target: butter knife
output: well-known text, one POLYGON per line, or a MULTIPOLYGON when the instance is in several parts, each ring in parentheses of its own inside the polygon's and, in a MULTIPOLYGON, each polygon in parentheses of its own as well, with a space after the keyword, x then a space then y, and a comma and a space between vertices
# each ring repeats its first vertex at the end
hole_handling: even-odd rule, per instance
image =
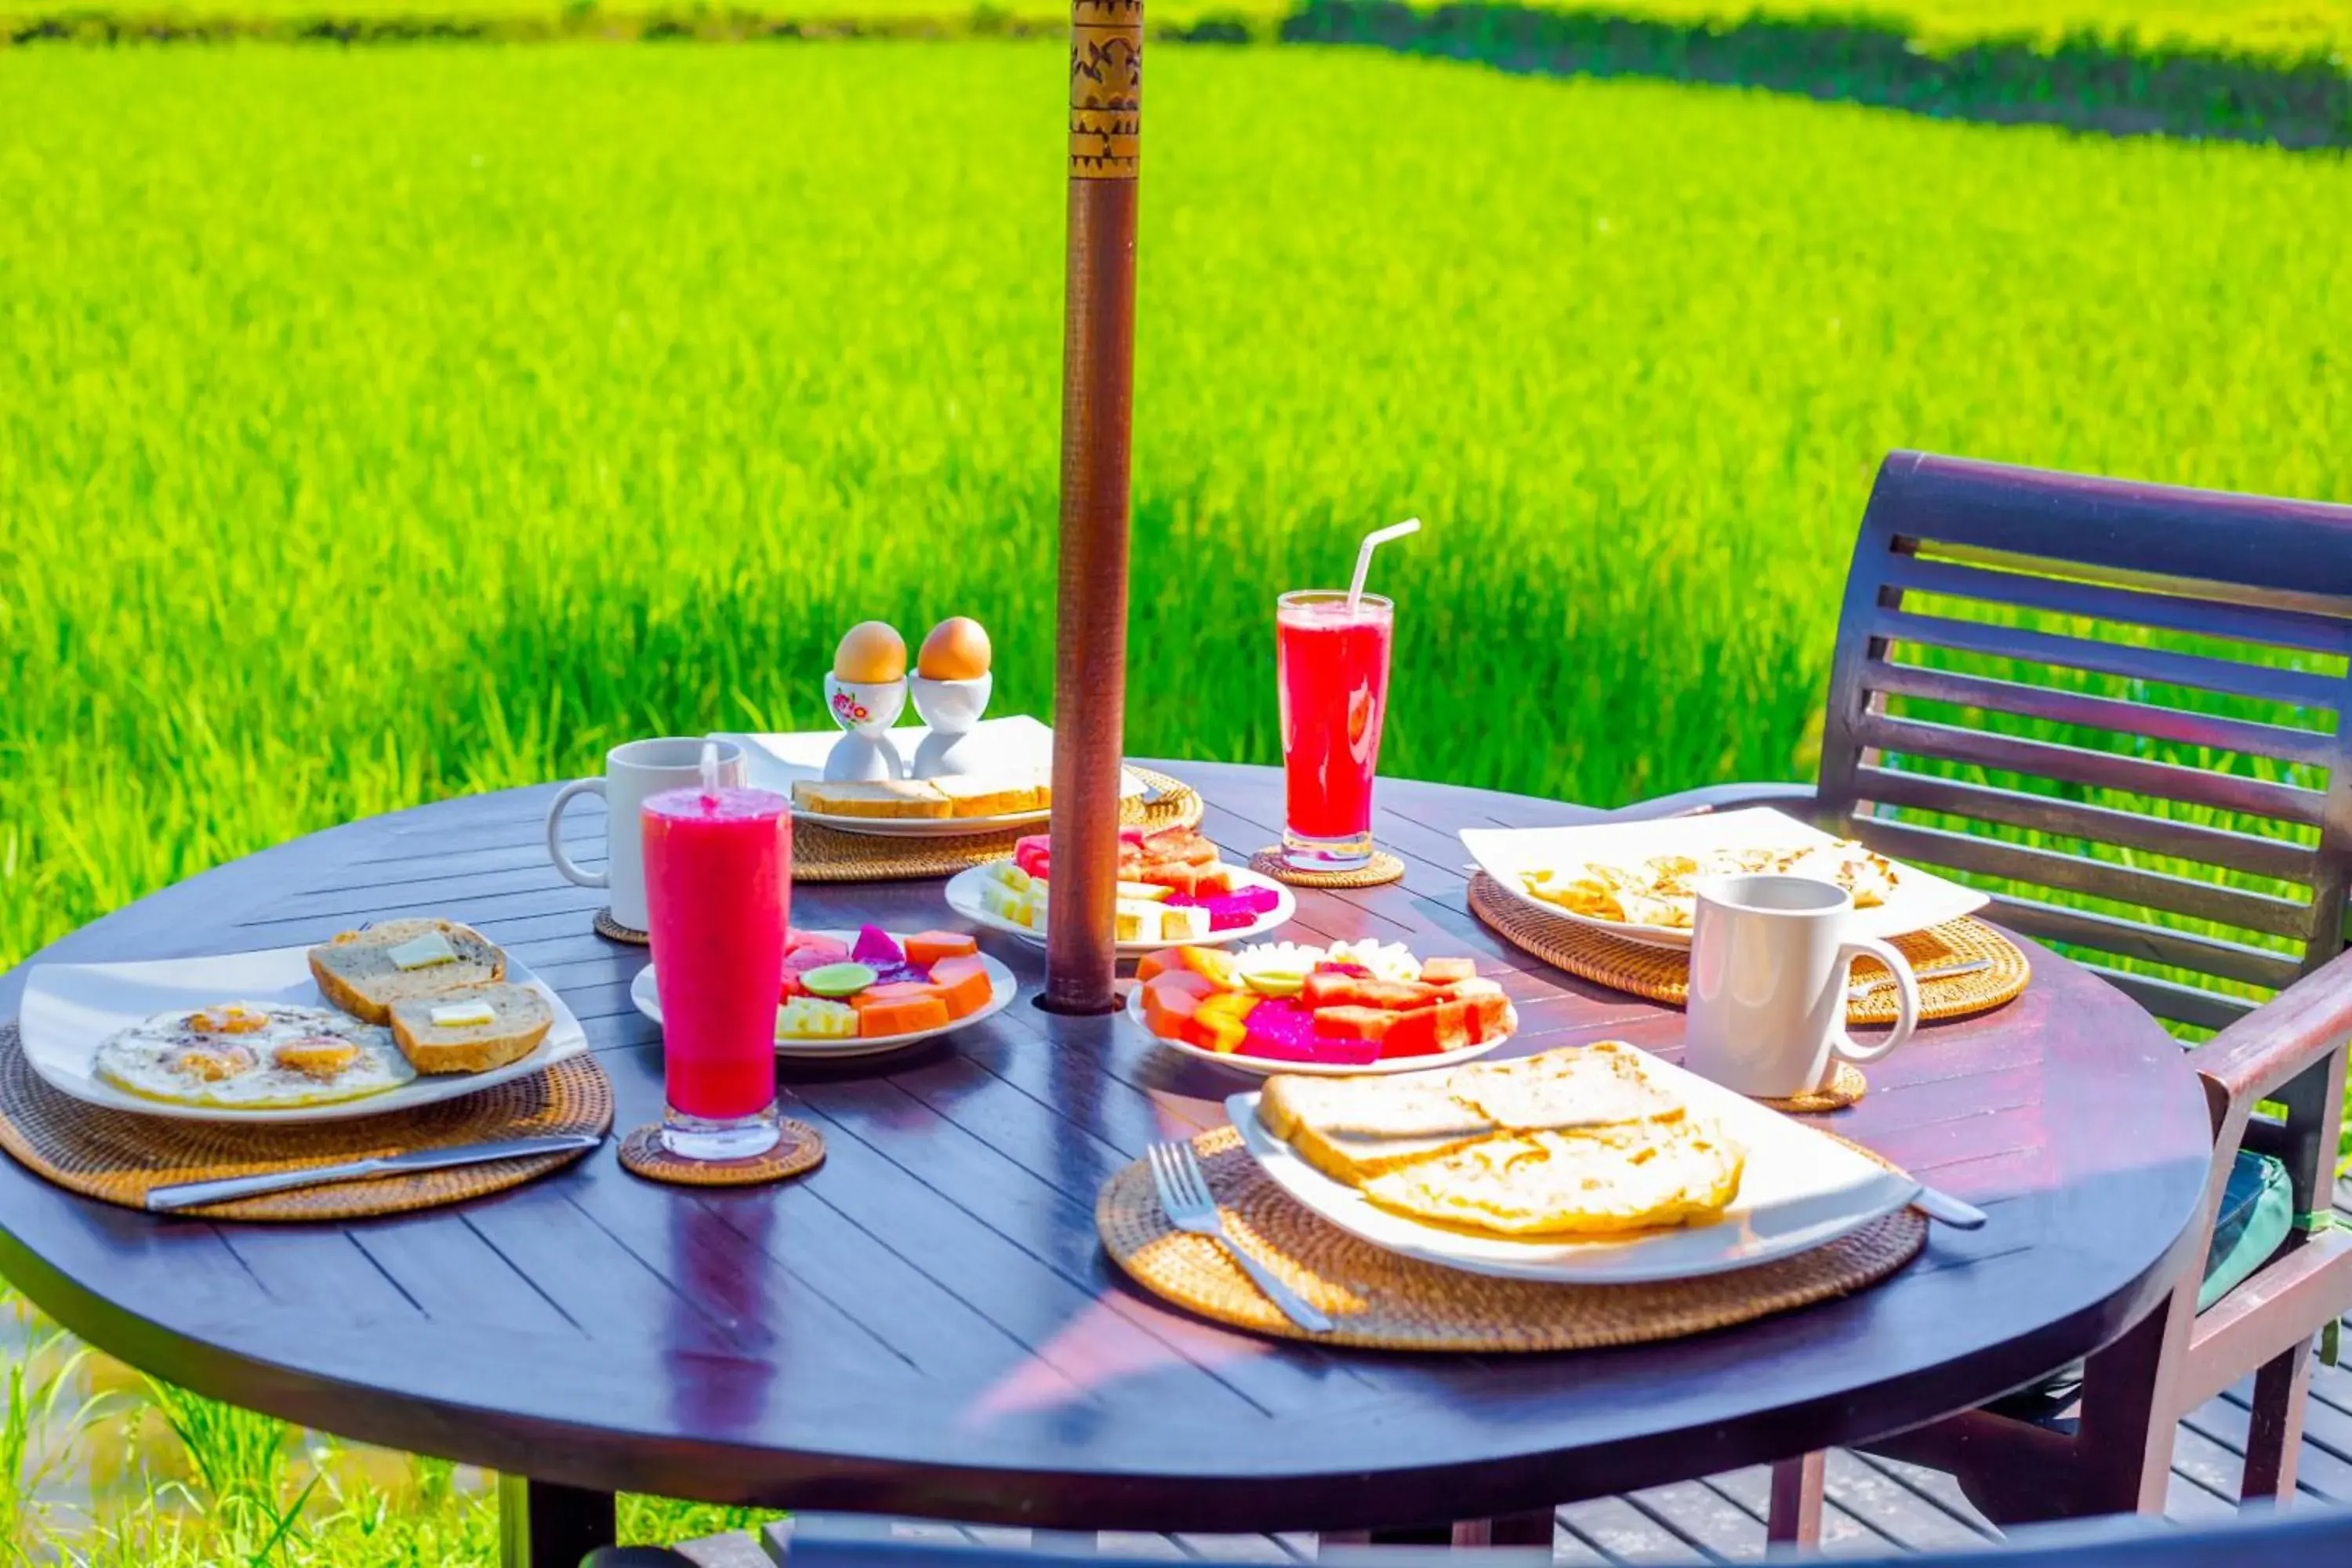
POLYGON ((144 1206, 152 1212, 164 1213, 303 1187, 471 1164, 499 1160, 586 1150, 602 1142, 602 1134, 575 1133, 539 1136, 408 1152, 332 1164, 215 1180, 168 1184, 150 1190, 144 1206))
MULTIPOLYGON (((1994 967, 1990 958, 1948 963, 1915 970, 1914 979, 1920 982, 1954 977, 1980 972, 1994 967)), ((1895 984, 1890 973, 1851 984, 1848 989, 1848 1000, 1860 1002, 1877 990, 1892 987, 1895 984)))

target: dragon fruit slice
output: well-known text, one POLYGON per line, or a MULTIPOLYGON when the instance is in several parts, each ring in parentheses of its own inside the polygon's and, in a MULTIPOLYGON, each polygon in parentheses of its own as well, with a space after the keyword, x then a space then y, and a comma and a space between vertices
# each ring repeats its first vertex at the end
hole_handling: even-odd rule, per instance
POLYGON ((851 953, 853 960, 875 968, 877 972, 905 965, 906 955, 901 946, 878 926, 867 924, 861 927, 851 953))
POLYGON ((1279 896, 1273 889, 1249 886, 1223 895, 1202 896, 1176 894, 1166 901, 1174 906, 1201 908, 1207 913, 1212 932, 1247 928, 1278 905, 1279 896))
POLYGON ((1318 1060, 1312 1012, 1289 997, 1263 1000, 1247 1016, 1244 1040, 1240 1047, 1240 1053, 1270 1060, 1304 1061, 1318 1060))

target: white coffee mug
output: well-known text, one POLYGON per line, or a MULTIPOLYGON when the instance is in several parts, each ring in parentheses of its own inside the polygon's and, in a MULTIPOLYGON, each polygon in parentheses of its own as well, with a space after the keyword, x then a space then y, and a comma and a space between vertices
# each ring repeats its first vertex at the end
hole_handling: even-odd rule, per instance
POLYGON ((1885 942, 1851 934, 1853 908, 1851 894, 1833 883, 1790 874, 1718 878, 1698 886, 1691 947, 1685 1067, 1743 1095, 1788 1099, 1827 1085, 1839 1058, 1859 1063, 1882 1058, 1909 1040, 1919 1021, 1920 1002, 1915 975, 1902 954, 1885 942), (1844 1029, 1851 962, 1864 953, 1888 967, 1898 996, 1897 1019, 1889 1036, 1872 1046, 1858 1045, 1844 1029))
MULTIPOLYGON (((646 798, 664 790, 698 784, 703 740, 699 738, 664 738, 633 741, 614 747, 606 753, 604 776, 567 783, 549 808, 546 827, 549 854, 560 874, 578 885, 609 889, 612 919, 621 926, 642 932, 649 928, 644 881, 641 807, 646 798), (569 858, 559 837, 562 815, 573 798, 589 793, 604 797, 607 809, 608 870, 597 872, 582 868, 569 858)), ((732 787, 745 784, 745 760, 740 745, 718 741, 719 782, 732 787)))

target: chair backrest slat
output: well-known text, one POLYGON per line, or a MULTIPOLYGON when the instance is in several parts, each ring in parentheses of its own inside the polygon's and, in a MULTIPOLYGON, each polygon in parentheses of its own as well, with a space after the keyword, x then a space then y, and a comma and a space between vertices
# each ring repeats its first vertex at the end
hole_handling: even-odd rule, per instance
POLYGON ((2282 989, 2301 975, 2300 963, 2289 953, 2011 895, 1999 895, 1989 907, 1992 918, 2038 939, 2056 942, 2146 963, 2222 978, 2269 990, 2282 989))
POLYGON ((2352 748, 2341 719, 2352 700, 2352 508, 2168 488, 1899 453, 1885 462, 1860 531, 1843 607, 1822 742, 1821 805, 1848 831, 1883 851, 1983 886, 2021 930, 2084 950, 2153 1011, 2181 1023, 2217 1028, 2347 944, 2346 880, 2352 868, 2352 748))
POLYGON ((2077 838, 2309 886, 2317 872, 2315 850, 2291 841, 2040 795, 1863 764, 1855 770, 1855 786, 1862 798, 2063 837, 2077 838))

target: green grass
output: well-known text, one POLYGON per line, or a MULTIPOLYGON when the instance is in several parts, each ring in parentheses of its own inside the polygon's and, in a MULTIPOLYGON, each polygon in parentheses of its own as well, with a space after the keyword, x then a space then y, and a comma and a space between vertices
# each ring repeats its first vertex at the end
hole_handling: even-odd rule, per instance
MULTIPOLYGON (((1549 8, 1651 17, 1675 22, 1734 22, 1750 16, 1780 19, 1868 19, 1900 26, 1930 48, 1947 49, 1987 38, 2023 37, 2052 45, 2071 35, 2150 44, 2168 41, 2273 57, 2352 52, 2352 0, 1553 0, 1549 8)), ((572 0, 0 0, 0 16, 99 12, 139 16, 551 16, 584 7, 572 0)), ((1068 16, 1068 0, 593 0, 592 8, 616 15, 735 10, 805 18, 964 17, 978 9, 1025 19, 1060 20, 1068 16)), ((1291 0, 1154 0, 1148 12, 1153 26, 1174 26, 1205 16, 1239 16, 1270 23, 1294 9, 1291 0)))
MULTIPOLYGON (((978 614, 996 633, 1002 710, 1047 705, 1058 410, 1064 56, 1056 46, 843 47, 766 49, 29 51, 0 56, 0 964, 141 893, 294 835, 430 797, 577 773, 616 738, 725 725, 814 726, 830 644, 852 620, 978 614)), ((1142 235, 1130 749, 1144 754, 1273 758, 1269 601, 1279 589, 1338 578, 1361 529, 1413 511, 1431 526, 1381 563, 1402 613, 1388 770, 1604 803, 1703 781, 1805 773, 1851 533, 1879 457, 1896 445, 2287 495, 2351 500, 2352 173, 2337 159, 1941 123, 1736 92, 1533 79, 1351 52, 1166 50, 1154 55, 1142 235)), ((263 1552, 318 1563, 486 1562, 488 1505, 432 1460, 377 1475, 205 1409, 139 1397, 181 1487, 76 1527, 96 1562, 211 1568, 263 1552)), ((649 1535, 721 1527, 647 1501, 631 1518, 649 1535)))

